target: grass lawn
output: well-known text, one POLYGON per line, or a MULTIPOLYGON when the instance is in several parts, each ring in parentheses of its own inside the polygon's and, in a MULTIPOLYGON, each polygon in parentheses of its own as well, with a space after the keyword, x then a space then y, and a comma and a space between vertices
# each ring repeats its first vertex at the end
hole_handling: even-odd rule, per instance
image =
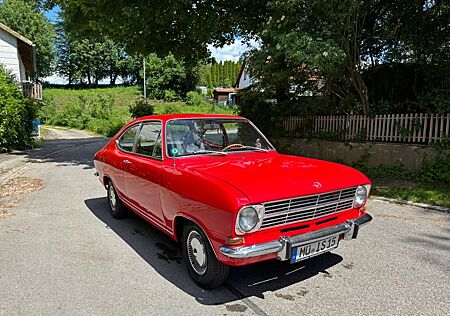
MULTIPOLYGON (((63 89, 44 89, 43 94, 44 106, 41 107, 39 115, 41 119, 45 124, 87 130, 106 136, 112 136, 124 125, 131 120, 130 105, 135 104, 136 100, 140 95, 140 91, 138 87, 126 87, 104 88, 77 90, 63 89)), ((203 113, 234 114, 234 109, 220 106, 216 104, 205 102, 197 106, 189 105, 182 101, 172 102, 167 102, 155 100, 149 100, 154 107, 154 114, 187 113, 203 113)))
MULTIPOLYGON (((46 100, 52 99, 54 102, 56 107, 58 108, 68 104, 73 104, 79 102, 80 97, 89 100, 99 95, 97 94, 107 95, 111 97, 113 101, 113 108, 121 108, 124 112, 128 112, 129 107, 141 93, 138 86, 133 86, 129 87, 99 88, 76 90, 49 88, 43 90, 43 99, 46 100)), ((154 103, 155 107, 154 110, 155 114, 180 113, 205 113, 228 114, 234 114, 234 110, 230 108, 211 104, 202 106, 191 106, 182 101, 170 102, 159 101, 155 100, 154 103)))
POLYGON ((371 196, 380 196, 397 199, 405 200, 409 200, 414 202, 425 203, 433 205, 442 206, 450 208, 450 189, 447 185, 418 184, 413 186, 397 187, 374 187, 371 191, 371 196))
POLYGON ((62 106, 69 102, 75 102, 81 97, 85 97, 87 98, 95 96, 100 93, 111 96, 114 100, 114 105, 119 106, 123 106, 127 107, 134 102, 135 98, 140 95, 139 87, 135 86, 125 87, 83 89, 77 90, 64 89, 50 88, 43 89, 43 100, 52 98, 56 101, 56 106, 62 106))

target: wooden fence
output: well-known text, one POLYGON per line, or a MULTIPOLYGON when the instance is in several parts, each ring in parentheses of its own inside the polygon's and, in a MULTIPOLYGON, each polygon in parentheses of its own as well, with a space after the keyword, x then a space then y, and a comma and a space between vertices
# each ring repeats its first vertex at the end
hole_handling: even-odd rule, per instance
POLYGON ((371 141, 392 142, 421 143, 430 143, 450 138, 450 113, 446 114, 431 114, 415 113, 413 114, 396 114, 378 115, 374 117, 370 117, 362 115, 344 116, 289 117, 286 117, 282 119, 283 136, 291 137, 314 138, 320 138, 338 140, 371 141))
POLYGON ((38 83, 24 82, 22 82, 22 90, 25 97, 30 98, 37 100, 42 100, 42 85, 38 83))

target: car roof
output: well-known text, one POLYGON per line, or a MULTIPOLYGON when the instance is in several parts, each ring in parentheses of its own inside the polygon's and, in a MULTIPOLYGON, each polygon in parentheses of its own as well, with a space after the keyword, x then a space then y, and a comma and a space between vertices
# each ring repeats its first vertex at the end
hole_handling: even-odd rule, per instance
POLYGON ((203 118, 216 118, 237 119, 244 119, 243 117, 234 115, 222 114, 161 114, 159 115, 153 115, 141 117, 134 120, 134 122, 159 119, 157 120, 167 121, 173 119, 182 119, 203 118))

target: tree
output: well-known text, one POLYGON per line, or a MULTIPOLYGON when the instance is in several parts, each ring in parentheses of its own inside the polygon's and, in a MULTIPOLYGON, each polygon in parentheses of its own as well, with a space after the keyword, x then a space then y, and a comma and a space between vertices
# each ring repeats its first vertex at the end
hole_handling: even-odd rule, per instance
POLYGON ((319 0, 315 1, 295 0, 286 3, 285 1, 271 1, 268 7, 269 20, 260 31, 262 43, 261 49, 255 49, 249 54, 250 70, 253 76, 259 80, 259 84, 264 88, 275 92, 279 103, 285 102, 306 90, 311 89, 312 82, 307 79, 314 77, 325 79, 327 91, 338 97, 343 103, 353 91, 357 91, 363 112, 368 112, 368 103, 367 90, 361 78, 360 47, 360 28, 364 14, 359 0, 319 0))
POLYGON ((125 45, 129 53, 138 52, 143 54, 156 53, 161 56, 172 53, 177 59, 196 62, 208 57, 207 44, 221 45, 232 42, 237 35, 251 34, 253 29, 264 20, 267 1, 241 0, 209 0, 192 2, 188 1, 115 1, 112 5, 111 1, 103 0, 53 0, 48 3, 58 4, 65 13, 69 31, 80 38, 98 35, 100 37, 106 36, 118 43, 125 45))
POLYGON ((19 33, 32 41, 36 46, 37 73, 36 74, 37 77, 44 77, 52 74, 54 67, 55 56, 54 43, 55 37, 56 35, 54 27, 41 11, 26 1, 20 0, 5 0, 0 3, 0 21, 19 33))
POLYGON ((175 96, 179 96, 185 94, 186 92, 184 88, 186 77, 186 71, 185 66, 181 61, 176 60, 174 56, 170 54, 163 58, 158 57, 156 54, 151 54, 146 57, 146 80, 147 94, 150 98, 165 99, 167 94, 175 94, 175 96))

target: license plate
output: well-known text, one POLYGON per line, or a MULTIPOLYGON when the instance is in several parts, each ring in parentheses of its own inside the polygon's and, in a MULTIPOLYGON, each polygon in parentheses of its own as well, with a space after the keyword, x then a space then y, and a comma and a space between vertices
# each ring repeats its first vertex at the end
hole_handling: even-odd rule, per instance
POLYGON ((320 254, 331 250, 338 247, 339 239, 339 235, 333 235, 311 243, 298 246, 292 248, 291 255, 291 262, 297 262, 320 254))

